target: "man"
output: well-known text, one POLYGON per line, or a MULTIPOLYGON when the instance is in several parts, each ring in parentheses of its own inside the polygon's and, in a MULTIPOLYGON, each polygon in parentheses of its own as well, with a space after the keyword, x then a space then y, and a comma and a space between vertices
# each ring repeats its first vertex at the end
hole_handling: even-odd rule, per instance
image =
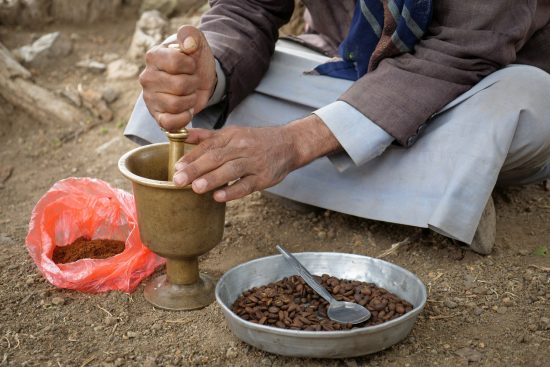
POLYGON ((168 131, 190 124, 209 129, 191 129, 188 141, 199 145, 176 165, 175 184, 190 185, 197 194, 214 190, 214 199, 222 202, 240 198, 257 190, 265 190, 290 199, 362 217, 429 228, 470 245, 474 251, 487 255, 493 248, 496 216, 490 195, 495 184, 524 184, 550 177, 550 66, 550 1, 409 0, 306 1, 306 34, 295 40, 329 56, 343 56, 345 65, 325 63, 330 60, 297 44, 279 43, 272 59, 279 27, 287 22, 293 10, 293 1, 219 1, 211 1, 212 8, 203 16, 199 29, 183 25, 176 37, 147 52, 145 69, 140 78, 143 89, 125 134, 142 143, 163 141, 164 137, 154 121, 168 131), (183 52, 166 46, 176 41, 183 52), (321 75, 303 74, 315 67, 321 75))

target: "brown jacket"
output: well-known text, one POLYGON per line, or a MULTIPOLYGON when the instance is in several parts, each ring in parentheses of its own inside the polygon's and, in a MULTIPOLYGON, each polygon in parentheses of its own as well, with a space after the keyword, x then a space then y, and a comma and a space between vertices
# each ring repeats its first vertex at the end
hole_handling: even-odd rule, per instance
MULTIPOLYGON (((354 107, 406 146, 412 145, 425 122, 436 112, 449 102, 469 89, 483 77, 511 63, 534 65, 550 73, 550 0, 434 0, 433 19, 428 31, 412 52, 383 60, 376 69, 355 82, 340 98, 354 107)), ((256 87, 267 69, 278 34, 278 28, 288 21, 294 9, 294 0, 211 0, 211 9, 203 16, 200 27, 204 31, 215 56, 220 62, 227 78, 227 112, 229 112, 256 87)), ((347 34, 354 8, 355 0, 302 0, 307 9, 308 33, 300 38, 321 48, 329 55, 335 55, 337 46, 347 34)))

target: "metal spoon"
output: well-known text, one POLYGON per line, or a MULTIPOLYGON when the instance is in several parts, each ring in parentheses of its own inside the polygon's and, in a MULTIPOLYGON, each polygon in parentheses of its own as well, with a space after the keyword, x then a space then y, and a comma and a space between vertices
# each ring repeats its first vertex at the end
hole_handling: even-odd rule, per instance
POLYGON ((309 272, 292 254, 287 251, 280 245, 276 245, 277 250, 281 253, 286 261, 295 268, 295 269, 307 284, 329 303, 329 306, 327 310, 327 316, 332 320, 341 323, 346 323, 357 324, 368 320, 371 316, 370 311, 364 307, 358 304, 350 302, 338 301, 320 284, 315 279, 309 272))

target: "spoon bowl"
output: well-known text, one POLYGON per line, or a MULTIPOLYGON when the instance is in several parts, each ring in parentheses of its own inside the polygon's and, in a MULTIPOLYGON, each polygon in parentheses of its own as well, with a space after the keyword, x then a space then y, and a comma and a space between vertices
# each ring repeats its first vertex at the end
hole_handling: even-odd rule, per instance
POLYGON ((348 324, 346 323, 357 324, 367 321, 372 316, 369 310, 362 305, 351 302, 337 301, 322 285, 318 283, 308 270, 290 253, 280 245, 276 245, 276 249, 282 254, 284 259, 294 268, 309 286, 329 303, 329 307, 327 309, 327 316, 332 320, 341 323, 348 324))

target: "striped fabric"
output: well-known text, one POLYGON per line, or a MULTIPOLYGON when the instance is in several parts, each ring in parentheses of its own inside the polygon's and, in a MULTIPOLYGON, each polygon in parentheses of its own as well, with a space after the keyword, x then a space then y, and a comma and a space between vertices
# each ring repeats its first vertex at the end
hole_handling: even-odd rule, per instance
POLYGON ((340 59, 320 65, 315 70, 320 74, 350 80, 357 80, 369 71, 374 69, 382 59, 404 53, 413 51, 416 43, 420 40, 430 23, 432 12, 432 0, 357 0, 352 21, 348 35, 341 44, 339 48, 340 59))

